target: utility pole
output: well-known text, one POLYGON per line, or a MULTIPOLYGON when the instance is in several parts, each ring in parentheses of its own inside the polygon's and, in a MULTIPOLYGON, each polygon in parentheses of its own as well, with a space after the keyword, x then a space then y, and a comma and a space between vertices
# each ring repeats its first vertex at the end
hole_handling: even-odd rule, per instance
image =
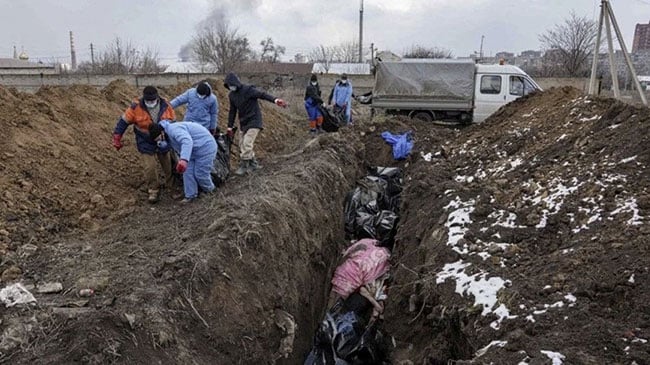
POLYGON ((91 64, 94 65, 95 62, 94 57, 94 48, 92 43, 90 43, 91 60, 91 64))
POLYGON ((610 63, 610 69, 614 91, 616 98, 620 98, 620 94, 618 82, 617 71, 614 62, 614 52, 610 25, 610 21, 614 29, 626 62, 629 71, 633 79, 634 84, 644 105, 648 105, 645 93, 642 89, 631 59, 629 55, 621 32, 610 4, 608 0, 601 0, 601 10, 598 31, 592 65, 592 69, 589 87, 589 94, 595 94, 596 86, 596 78, 598 57, 600 48, 601 34, 603 26, 603 22, 605 23, 608 42, 608 51, 610 63))
POLYGON ((364 12, 363 0, 361 0, 360 7, 359 29, 359 53, 358 62, 361 63, 363 62, 363 10, 364 12))
POLYGON ((374 61, 374 43, 371 43, 370 49, 371 51, 371 63, 375 62, 374 61))
POLYGON ((72 70, 76 70, 77 66, 76 53, 74 45, 73 31, 69 31, 70 42, 71 62, 71 68, 72 70))

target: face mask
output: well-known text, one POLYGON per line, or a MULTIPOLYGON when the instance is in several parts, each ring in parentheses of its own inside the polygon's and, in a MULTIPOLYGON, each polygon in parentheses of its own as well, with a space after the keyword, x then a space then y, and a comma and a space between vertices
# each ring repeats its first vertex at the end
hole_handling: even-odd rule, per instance
POLYGON ((168 144, 166 140, 160 140, 156 142, 158 143, 157 144, 158 148, 162 149, 166 149, 168 146, 168 144))
POLYGON ((197 94, 197 97, 200 99, 205 99, 206 97, 206 95, 197 94))
POLYGON ((342 85, 346 85, 347 84, 347 80, 342 80, 341 83, 342 85))
POLYGON ((147 108, 155 108, 158 103, 158 101, 156 100, 154 101, 145 101, 145 106, 146 104, 147 108))
POLYGON ((238 90, 237 89, 237 86, 229 86, 229 90, 234 91, 238 90))
POLYGON ((317 82, 311 82, 312 85, 315 86, 319 83, 317 82))

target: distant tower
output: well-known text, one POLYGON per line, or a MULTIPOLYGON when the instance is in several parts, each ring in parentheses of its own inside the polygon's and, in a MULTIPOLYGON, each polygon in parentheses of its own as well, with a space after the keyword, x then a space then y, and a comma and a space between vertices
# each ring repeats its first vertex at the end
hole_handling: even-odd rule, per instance
POLYGON ((363 4, 363 0, 361 0, 360 9, 359 31, 359 51, 358 62, 361 63, 363 62, 363 10, 364 12, 363 4))
POLYGON ((632 49, 632 53, 636 53, 636 52, 650 49, 650 23, 648 24, 637 24, 635 30, 633 41, 632 49))
POLYGON ((70 42, 71 62, 71 68, 72 70, 76 70, 77 66, 76 57, 76 52, 74 47, 74 43, 73 34, 71 30, 69 33, 70 38, 70 42))
POLYGON ((17 50, 15 44, 13 47, 13 59, 18 59, 18 55, 17 50))

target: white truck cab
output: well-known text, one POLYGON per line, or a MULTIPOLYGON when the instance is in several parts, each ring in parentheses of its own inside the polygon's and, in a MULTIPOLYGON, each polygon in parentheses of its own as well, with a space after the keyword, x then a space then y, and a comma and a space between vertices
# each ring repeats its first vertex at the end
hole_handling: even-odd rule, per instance
POLYGON ((520 97, 528 94, 533 91, 541 89, 534 80, 518 67, 510 65, 488 65, 478 64, 476 72, 475 93, 473 119, 473 123, 479 123, 483 121, 502 106, 520 97))

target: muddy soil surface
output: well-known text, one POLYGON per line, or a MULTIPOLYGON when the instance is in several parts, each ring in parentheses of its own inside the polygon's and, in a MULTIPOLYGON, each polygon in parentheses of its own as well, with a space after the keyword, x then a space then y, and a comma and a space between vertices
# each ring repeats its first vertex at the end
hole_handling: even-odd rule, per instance
MULTIPOLYGON (((0 140, 0 270, 3 287, 20 281, 36 296, 37 304, 1 309, 0 361, 6 363, 92 363, 301 364, 324 310, 330 276, 346 243, 343 232, 343 198, 368 166, 399 166, 405 171, 400 224, 392 262, 394 278, 385 315, 385 329, 394 339, 394 364, 494 363, 499 364, 551 364, 554 357, 570 364, 649 364, 650 308, 646 214, 650 204, 648 192, 648 109, 631 107, 612 100, 586 97, 573 89, 553 89, 512 102, 483 124, 464 128, 450 128, 395 118, 358 118, 355 127, 309 140, 303 115, 290 115, 269 103, 262 103, 266 126, 257 146, 264 169, 256 175, 230 179, 218 192, 184 207, 166 196, 158 205, 147 205, 131 132, 124 137, 127 147, 116 153, 110 145, 110 134, 119 115, 139 91, 118 80, 101 91, 90 87, 44 88, 34 96, 0 88, 1 124, 6 137, 0 140), (379 134, 386 129, 396 134, 412 130, 416 147, 408 159, 396 162, 379 134), (292 352, 281 349, 281 341, 292 334, 280 327, 289 317, 296 324, 292 352), (51 294, 37 292, 49 282, 61 283, 64 290, 51 294), (94 296, 79 297, 78 289, 94 288, 94 296)), ((225 127, 228 100, 219 80, 212 80, 220 102, 220 127, 225 127)), ((160 90, 170 99, 190 84, 160 90)))

